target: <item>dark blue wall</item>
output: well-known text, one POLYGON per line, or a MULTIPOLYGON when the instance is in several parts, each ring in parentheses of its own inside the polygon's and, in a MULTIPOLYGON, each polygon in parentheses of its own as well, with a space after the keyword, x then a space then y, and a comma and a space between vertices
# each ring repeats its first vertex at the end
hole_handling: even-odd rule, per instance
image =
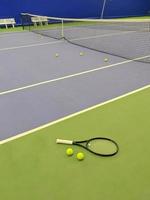
POLYGON ((117 17, 133 16, 137 16, 148 15, 148 14, 150 10, 150 0, 107 0, 106 3, 104 15, 106 17, 104 18, 117 17))
POLYGON ((19 23, 19 14, 22 12, 27 12, 36 14, 52 16, 71 17, 83 17, 81 18, 88 17, 97 17, 99 14, 99 9, 101 2, 98 0, 49 0, 0 0, 0 17, 15 17, 19 23))
MULTIPOLYGON (((0 0, 0 18, 11 17, 15 17, 18 23, 20 22, 20 15, 18 15, 22 12, 27 12, 44 15, 52 16, 71 17, 84 18, 88 17, 93 18, 98 18, 100 17, 102 8, 103 0, 49 0, 0 0)), ((106 0, 106 8, 104 13, 104 17, 107 18, 116 17, 131 16, 135 16, 146 15, 150 9, 150 0, 106 0)))
POLYGON ((150 0, 147 0, 147 3, 148 13, 150 17, 150 0))

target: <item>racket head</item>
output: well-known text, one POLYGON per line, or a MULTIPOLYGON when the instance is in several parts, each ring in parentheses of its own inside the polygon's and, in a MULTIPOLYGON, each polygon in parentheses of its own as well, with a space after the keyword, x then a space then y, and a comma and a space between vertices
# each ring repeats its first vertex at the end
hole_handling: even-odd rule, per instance
POLYGON ((108 157, 113 156, 117 154, 119 150, 119 147, 117 143, 113 140, 109 138, 101 137, 95 137, 97 138, 92 138, 86 141, 86 143, 85 148, 92 153, 97 155, 99 156, 108 157))

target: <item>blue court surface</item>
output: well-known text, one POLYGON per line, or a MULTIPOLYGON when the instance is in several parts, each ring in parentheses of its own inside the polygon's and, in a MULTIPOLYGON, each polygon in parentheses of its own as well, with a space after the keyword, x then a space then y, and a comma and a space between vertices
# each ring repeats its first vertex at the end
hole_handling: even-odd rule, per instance
POLYGON ((0 77, 1 81, 0 90, 0 113, 1 117, 0 124, 0 137, 1 141, 8 139, 30 130, 80 111, 130 92, 150 84, 150 70, 149 63, 145 63, 128 60, 118 57, 105 54, 74 45, 62 40, 57 40, 46 37, 30 32, 18 32, 16 33, 2 33, 0 36, 0 58, 1 62, 0 71, 1 69, 0 77), (107 62, 104 61, 105 58, 109 58, 107 62), (83 55, 79 54, 83 51, 83 55), (57 58, 56 54, 60 54, 57 58))
MULTIPOLYGON (((150 95, 150 56, 148 38, 147 32, 142 32, 134 38, 135 33, 132 30, 123 32, 120 37, 119 33, 112 30, 110 34, 102 30, 101 41, 99 46, 106 50, 114 51, 119 53, 119 44, 121 56, 116 56, 111 53, 106 53, 85 48, 85 39, 82 45, 74 44, 75 38, 68 41, 64 38, 55 39, 33 32, 24 30, 19 32, 0 33, 0 154, 0 183, 1 193, 0 195, 2 200, 68 200, 92 200, 97 200, 101 199, 106 200, 149 200, 149 179, 150 175, 149 170, 150 166, 149 157, 150 152, 149 141, 149 121, 150 109, 149 105, 150 95), (95 155, 85 149, 78 146, 73 146, 71 142, 68 148, 73 148, 74 152, 73 156, 66 156, 67 145, 62 145, 56 144, 56 139, 77 140, 84 140, 97 137, 104 137, 112 139, 118 144, 119 150, 115 156, 103 157, 95 155), (83 161, 79 161, 76 154, 80 152, 85 156, 83 161), (114 42, 114 38, 118 38, 118 44, 114 42), (135 49, 130 48, 137 44, 135 49), (144 46, 140 45, 139 40, 144 46), (106 43, 107 49, 104 48, 106 43)), ((97 45, 95 41, 90 45, 97 45)), ((105 151, 107 146, 103 144, 105 151)), ((95 30, 99 35, 99 30, 95 30)))

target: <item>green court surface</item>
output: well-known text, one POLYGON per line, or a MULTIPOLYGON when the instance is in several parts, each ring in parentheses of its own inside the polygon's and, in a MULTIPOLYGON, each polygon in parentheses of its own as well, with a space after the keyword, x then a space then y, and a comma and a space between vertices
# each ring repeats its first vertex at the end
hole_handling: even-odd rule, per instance
MULTIPOLYGON (((15 28, 9 27, 8 29, 4 28, 1 28, 0 26, 0 33, 3 32, 11 32, 24 31, 22 27, 23 26, 16 26, 15 28)), ((43 27, 43 30, 49 28, 61 27, 61 22, 60 24, 58 23, 57 25, 53 25, 53 24, 47 26, 43 25, 45 26, 39 26, 35 27, 33 25, 33 28, 39 30, 37 29, 41 29, 41 27, 43 27)), ((119 19, 150 19, 150 16, 143 16, 139 17, 135 17, 121 18, 119 19)), ((72 26, 83 25, 83 23, 79 22, 75 22, 73 23, 69 23, 65 26, 72 26)), ((24 29, 28 30, 29 28, 27 27, 24 29)), ((87 23, 86 21, 86 25, 90 24, 89 23, 89 22, 87 23)), ((118 19, 120 18, 115 18, 118 19)), ((31 28, 32 30, 32 27, 31 28)))
POLYGON ((6 29, 7 28, 0 28, 0 33, 3 32, 1 33, 6 32, 12 32, 23 31, 23 28, 20 26, 16 27, 13 27, 15 28, 10 27, 6 29))
POLYGON ((123 98, 119 100, 104 105, 97 108, 68 119, 26 136, 4 144, 0 146, 0 195, 2 200, 55 200, 101 200, 149 200, 150 194, 150 125, 149 121, 150 111, 150 88, 123 98), (85 156, 85 161, 78 161, 75 155, 71 157, 66 156, 65 151, 68 146, 57 144, 55 142, 56 138, 69 139, 75 139, 80 140, 90 138, 96 136, 106 136, 114 139, 119 144, 120 150, 117 156, 105 158, 94 155, 79 147, 73 147, 75 154, 80 151, 84 152, 85 156))

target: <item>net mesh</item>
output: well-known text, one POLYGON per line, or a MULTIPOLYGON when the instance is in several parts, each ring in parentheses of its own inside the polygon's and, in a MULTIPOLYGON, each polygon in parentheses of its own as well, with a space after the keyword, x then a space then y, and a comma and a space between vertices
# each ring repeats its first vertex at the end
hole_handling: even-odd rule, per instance
POLYGON ((146 63, 150 63, 150 19, 117 19, 96 19, 98 20, 90 19, 76 19, 62 18, 48 17, 36 15, 33 15, 26 13, 21 14, 23 27, 33 32, 38 34, 56 39, 64 39, 73 44, 97 51, 117 56, 127 59, 144 62, 146 63))

